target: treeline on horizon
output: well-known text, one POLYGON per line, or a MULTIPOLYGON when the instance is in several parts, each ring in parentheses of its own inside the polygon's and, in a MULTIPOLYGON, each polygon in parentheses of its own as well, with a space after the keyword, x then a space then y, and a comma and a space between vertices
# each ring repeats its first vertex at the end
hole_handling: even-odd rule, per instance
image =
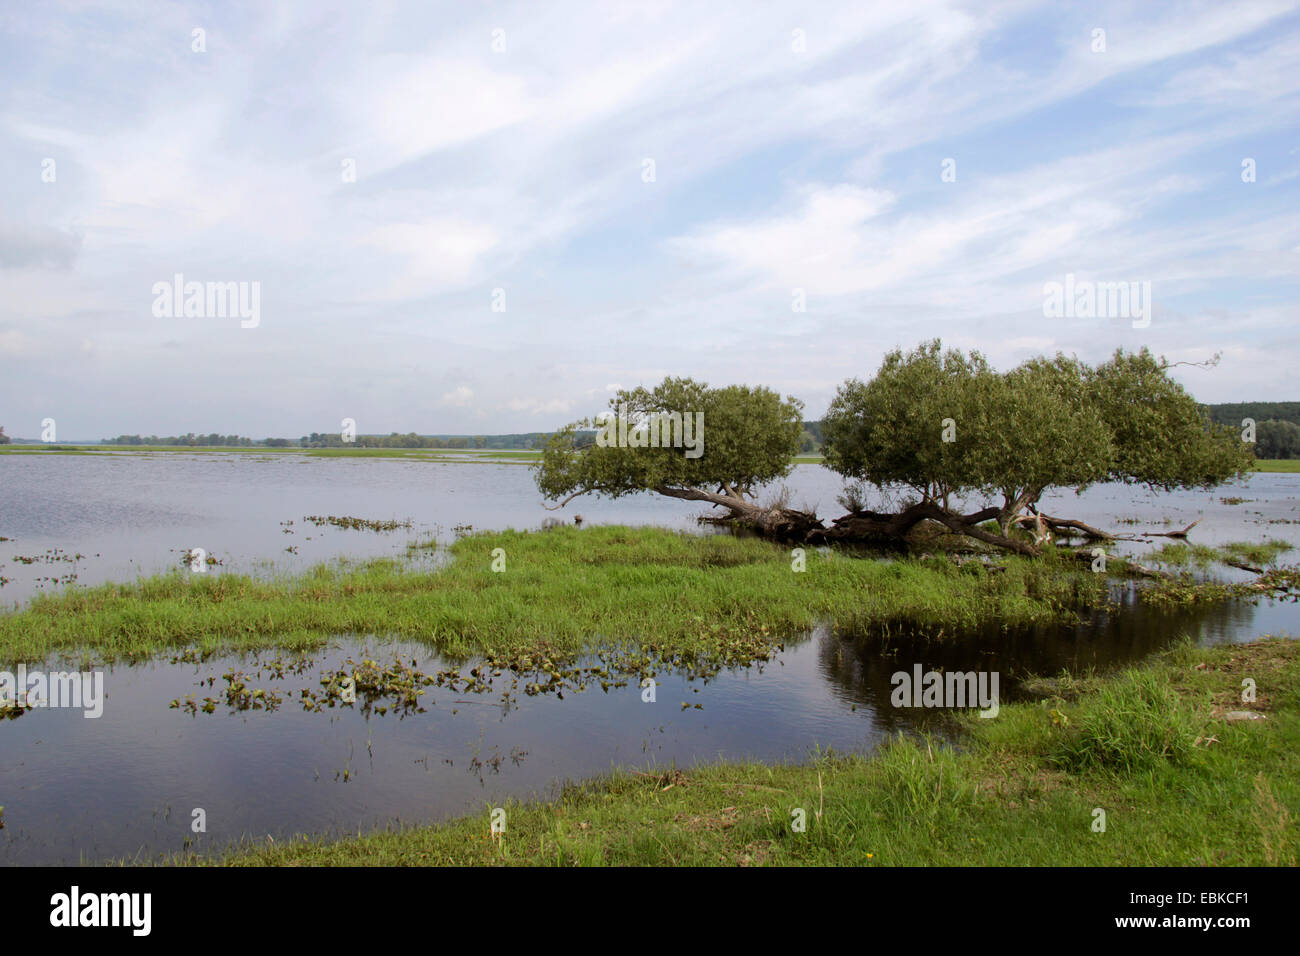
POLYGON ((106 445, 139 446, 235 447, 305 448, 471 449, 524 450, 539 447, 551 434, 540 432, 487 436, 402 434, 394 432, 387 435, 356 435, 354 441, 344 442, 341 433, 312 433, 296 439, 278 438, 255 439, 239 435, 201 434, 191 433, 179 436, 135 435, 121 435, 101 441, 106 445))
MULTIPOLYGON (((516 434, 479 436, 443 435, 426 436, 414 433, 381 435, 357 435, 354 442, 344 443, 340 434, 315 433, 295 439, 274 438, 256 439, 238 435, 202 434, 191 433, 180 436, 160 436, 122 435, 101 441, 106 445, 137 446, 232 447, 357 448, 531 450, 541 448, 552 433, 536 432, 516 434)), ((805 422, 799 453, 812 454, 819 452, 823 441, 821 422, 805 422)), ((577 433, 581 439, 594 442, 597 432, 590 430, 577 433)))
POLYGON ((1250 419, 1256 423, 1255 456, 1260 459, 1291 459, 1300 458, 1300 402, 1247 402, 1243 403, 1226 403, 1205 406, 1213 422, 1241 429, 1243 420, 1250 419))
MULTIPOLYGON (((354 442, 344 443, 340 432, 308 434, 297 439, 277 438, 255 439, 238 435, 190 434, 179 436, 158 436, 122 435, 102 441, 106 445, 180 446, 203 447, 344 448, 532 450, 541 448, 552 433, 538 432, 497 435, 420 435, 415 433, 380 435, 357 435, 354 442)), ((1256 424, 1255 456, 1261 459, 1300 459, 1300 402, 1244 402, 1203 405, 1212 422, 1241 428, 1243 419, 1252 419, 1256 424)), ((805 421, 800 442, 800 454, 820 454, 824 441, 821 421, 805 421)), ((594 440, 596 432, 583 433, 594 440)), ((0 431, 0 443, 8 440, 0 431)))

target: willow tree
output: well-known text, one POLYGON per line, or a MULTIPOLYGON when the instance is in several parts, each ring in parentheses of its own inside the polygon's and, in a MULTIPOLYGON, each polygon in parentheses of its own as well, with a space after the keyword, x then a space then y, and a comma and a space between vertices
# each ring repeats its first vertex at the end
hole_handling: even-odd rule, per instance
POLYGON ((936 521, 954 530, 1010 549, 1033 553, 1033 547, 1008 535, 1017 505, 1033 494, 1034 488, 1055 478, 1042 463, 1013 424, 1017 416, 1035 415, 1035 426, 1069 420, 1051 374, 1026 372, 1013 382, 995 372, 979 352, 944 351, 936 339, 905 353, 898 349, 886 354, 876 375, 868 381, 851 380, 840 387, 823 422, 825 465, 843 476, 902 496, 905 505, 893 513, 859 509, 837 520, 827 536, 842 538, 881 537, 902 538, 922 521, 936 521), (1001 534, 986 530, 979 525, 995 517, 1002 522, 1001 534), (962 506, 972 498, 984 499, 984 506, 968 514, 962 506), (1002 506, 991 503, 999 491, 1005 497, 1002 506))
POLYGON ((1088 366, 1059 354, 1053 359, 1035 358, 999 377, 995 389, 997 399, 988 407, 976 445, 969 452, 984 483, 980 491, 1002 496, 997 518, 1004 537, 1027 510, 1035 512, 1042 494, 1052 488, 1071 488, 1077 493, 1107 478, 1115 450, 1112 433, 1106 422, 1091 409, 1088 366))
POLYGON ((1070 488, 1078 492, 1099 481, 1120 481, 1164 489, 1210 487, 1247 472, 1252 454, 1230 429, 1212 425, 1190 395, 1168 376, 1169 365, 1146 352, 1116 355, 1096 370, 1073 358, 1034 359, 1004 374, 996 373, 978 353, 944 352, 936 339, 905 354, 897 349, 886 356, 877 374, 868 382, 853 380, 840 387, 824 421, 826 465, 850 480, 903 491, 913 499, 897 513, 881 513, 860 509, 836 521, 829 537, 903 536, 921 521, 934 520, 959 533, 1027 554, 1038 553, 1038 544, 1013 535, 1012 526, 1029 520, 1051 527, 1073 527, 1099 537, 1106 534, 1072 519, 1039 515, 1037 504, 1047 489, 1070 488), (984 507, 966 514, 961 506, 970 499, 981 499, 984 507), (980 526, 993 518, 999 523, 997 533, 980 526))
POLYGON ((538 488, 555 509, 584 494, 615 498, 647 491, 682 500, 704 502, 726 509, 727 517, 772 534, 799 536, 820 525, 814 516, 781 507, 762 507, 755 496, 759 487, 789 475, 802 433, 802 403, 763 387, 731 386, 715 388, 688 378, 668 378, 653 389, 622 390, 609 400, 610 410, 603 415, 571 423, 550 436, 534 469, 538 488), (586 433, 598 429, 595 441, 586 433))
POLYGON ((1254 462, 1253 449, 1232 426, 1211 424, 1207 410, 1194 401, 1181 385, 1167 377, 1171 364, 1143 349, 1135 354, 1117 350, 1111 359, 1094 369, 1088 377, 1090 405, 1106 423, 1112 434, 1115 450, 1108 473, 1108 480, 1145 486, 1153 490, 1211 488, 1234 478, 1245 477, 1254 462))

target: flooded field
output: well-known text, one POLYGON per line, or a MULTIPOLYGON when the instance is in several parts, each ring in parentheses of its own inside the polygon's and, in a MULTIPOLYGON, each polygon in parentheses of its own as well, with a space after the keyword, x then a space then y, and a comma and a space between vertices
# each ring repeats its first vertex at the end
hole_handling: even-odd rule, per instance
MULTIPOLYGON (((283 840, 296 833, 354 833, 396 821, 421 824, 498 805, 506 799, 553 795, 561 784, 612 770, 727 759, 801 761, 815 751, 866 752, 897 731, 950 729, 944 711, 890 706, 891 674, 914 669, 998 671, 1003 700, 1018 699, 1025 675, 1108 668, 1141 658, 1186 636, 1208 644, 1300 631, 1296 605, 1269 601, 1189 611, 1156 611, 1123 589, 1119 606, 1076 626, 958 635, 935 641, 818 630, 789 636, 772 660, 699 675, 637 659, 584 658, 560 674, 485 668, 481 660, 445 660, 420 644, 395 643, 375 635, 338 635, 324 651, 302 657, 278 652, 200 659, 184 653, 104 668, 103 716, 88 720, 76 709, 33 710, 0 723, 0 862, 15 865, 149 859, 188 848, 217 849, 241 841, 283 840), (357 683, 355 703, 338 697, 336 677, 359 667, 376 680, 357 683), (206 833, 190 830, 195 810, 203 810, 206 833), (643 680, 657 681, 650 702, 643 680)), ((0 596, 12 604, 68 585, 127 579, 179 566, 196 546, 218 561, 207 573, 293 571, 334 557, 405 556, 409 542, 479 530, 538 527, 546 518, 527 469, 510 465, 170 454, 49 459, 33 455, 0 459, 0 573, 8 579, 0 596)), ((1273 538, 1300 545, 1300 475, 1256 475, 1242 488, 1158 496, 1110 485, 1044 502, 1044 510, 1122 532, 1179 530, 1197 520, 1191 541, 1213 545, 1273 538)), ((700 509, 654 496, 572 505, 589 524, 649 524, 695 530, 700 509)), ((799 466, 789 482, 793 504, 817 505, 824 519, 837 515, 838 478, 816 466, 799 466)), ((1140 554, 1167 539, 1120 544, 1140 554)), ((48 670, 69 670, 75 663, 50 659, 48 670)))
MULTIPOLYGON (((547 520, 571 521, 579 513, 586 524, 652 525, 705 532, 695 519, 711 509, 649 493, 611 501, 581 498, 559 512, 544 509, 529 468, 519 464, 454 463, 375 458, 318 458, 292 454, 124 452, 55 457, 50 454, 0 455, 0 604, 13 604, 72 582, 85 585, 132 579, 182 566, 193 549, 203 549, 210 571, 293 572, 332 558, 404 555, 408 543, 433 537, 447 543, 460 531, 538 528, 547 520), (328 523, 329 517, 398 523, 387 532, 328 523)), ((1139 488, 1101 484, 1077 497, 1071 493, 1044 496, 1042 507, 1046 513, 1070 516, 1117 533, 1177 531, 1199 520, 1190 540, 1207 545, 1272 537, 1300 546, 1300 474, 1254 474, 1247 483, 1210 492, 1151 493, 1139 488)), ((819 465, 797 465, 787 482, 792 506, 816 511, 826 522, 844 512, 835 500, 842 492, 842 479, 819 465)), ((1120 551, 1150 549, 1120 543, 1120 551)))

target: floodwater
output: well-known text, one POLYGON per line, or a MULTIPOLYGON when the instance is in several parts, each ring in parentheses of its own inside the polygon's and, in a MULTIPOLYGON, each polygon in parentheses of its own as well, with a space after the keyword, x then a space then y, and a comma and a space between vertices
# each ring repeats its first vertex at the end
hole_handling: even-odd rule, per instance
MULTIPOLYGON (((209 571, 294 572, 330 559, 402 555, 412 540, 453 540, 457 527, 484 530, 538 528, 546 519, 569 521, 579 513, 587 524, 631 524, 702 530, 695 519, 711 508, 648 493, 615 500, 578 499, 559 512, 546 510, 527 465, 369 458, 335 458, 288 454, 136 452, 71 455, 49 453, 0 456, 0 606, 10 606, 73 582, 83 585, 130 580, 179 567, 194 548, 215 562, 209 571), (331 516, 412 523, 392 533, 374 533, 306 521, 331 516)), ((1176 531, 1200 519, 1190 540, 1207 545, 1277 536, 1300 547, 1300 474, 1255 474, 1246 484, 1211 491, 1158 494, 1111 484, 1043 498, 1042 511, 1119 531, 1176 531)), ((787 481, 791 506, 815 511, 827 522, 845 511, 835 503, 842 490, 842 479, 818 465, 797 465, 787 481)))
MULTIPOLYGON (((1270 601, 1163 613, 1130 599, 1124 607, 1074 627, 967 635, 938 642, 818 631, 792 637, 771 661, 704 677, 658 672, 654 702, 645 701, 637 677, 532 697, 511 687, 508 671, 481 695, 453 686, 428 686, 416 712, 358 693, 358 705, 305 711, 299 694, 353 659, 410 665, 427 674, 475 664, 441 659, 421 646, 350 634, 286 668, 277 653, 198 660, 168 660, 105 668, 103 716, 88 720, 77 709, 41 708, 0 724, 0 864, 44 864, 153 859, 189 846, 211 850, 242 840, 283 840, 296 833, 351 834, 395 822, 424 823, 487 811, 507 798, 550 797, 564 781, 588 778, 617 766, 636 768, 722 759, 803 760, 815 751, 866 752, 899 731, 948 729, 945 712, 891 706, 891 674, 921 669, 999 672, 1001 700, 1016 700, 1023 675, 1113 666, 1138 659, 1185 636, 1211 644, 1298 631, 1296 605, 1270 601), (222 692, 230 672, 280 702, 273 710, 231 707, 222 692), (213 697, 211 713, 170 704, 213 697), (197 809, 204 811, 206 834, 190 831, 197 809)), ((178 566, 188 549, 200 547, 223 562, 208 573, 290 571, 339 556, 404 555, 409 540, 453 539, 456 528, 536 527, 553 514, 542 508, 528 469, 521 466, 206 453, 151 456, 0 456, 0 538, 0 574, 10 579, 0 595, 13 604, 67 585, 126 579, 178 566), (331 515, 403 522, 386 534, 313 524, 306 517, 331 515)), ((1042 510, 1118 530, 1176 530, 1199 519, 1190 540, 1210 544, 1275 537, 1300 545, 1300 475, 1256 475, 1243 487, 1159 496, 1109 485, 1045 502, 1042 510)), ((696 528, 697 505, 641 495, 619 501, 573 503, 587 522, 696 528)), ((799 466, 789 481, 792 503, 833 517, 840 482, 821 467, 799 466)))

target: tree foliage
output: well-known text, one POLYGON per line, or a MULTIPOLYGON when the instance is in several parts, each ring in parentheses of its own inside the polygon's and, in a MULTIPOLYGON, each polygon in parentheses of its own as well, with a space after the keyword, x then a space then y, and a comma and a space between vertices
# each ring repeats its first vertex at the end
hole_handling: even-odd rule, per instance
POLYGON ((688 378, 668 378, 655 388, 622 390, 610 399, 608 416, 624 415, 628 438, 652 415, 702 416, 702 433, 683 435, 703 440, 697 458, 685 447, 635 447, 581 436, 583 431, 602 428, 602 421, 587 419, 570 424, 553 435, 543 447, 540 461, 534 466, 537 484, 546 499, 563 502, 589 492, 613 498, 644 491, 713 502, 742 508, 758 486, 788 475, 802 435, 802 403, 766 388, 743 386, 712 387, 688 378))
POLYGON ((1005 373, 994 372, 978 352, 944 351, 937 339, 905 353, 898 349, 886 355, 877 374, 867 382, 852 380, 841 386, 824 420, 826 465, 850 480, 908 489, 923 502, 935 502, 948 510, 954 497, 1001 498, 1002 527, 1051 487, 1069 487, 1079 491, 1100 480, 1139 483, 1160 489, 1211 487, 1248 470, 1252 455, 1235 430, 1211 424, 1201 407, 1168 374, 1168 365, 1145 350, 1135 353, 1116 352, 1112 359, 1094 369, 1071 357, 1035 358, 1005 373))
POLYGON ((1266 459, 1291 459, 1300 458, 1300 426, 1288 421, 1266 420, 1258 423, 1257 428, 1256 457, 1266 459))
POLYGON ((883 487, 904 486, 924 500, 947 501, 951 496, 964 494, 979 487, 979 476, 973 473, 967 452, 981 427, 980 397, 991 394, 990 369, 980 353, 963 354, 954 350, 943 351, 936 339, 905 354, 897 349, 886 355, 876 376, 868 382, 852 379, 840 387, 823 421, 825 465, 842 475, 883 487), (947 428, 960 428, 962 441, 944 441, 947 428))
POLYGON ((1145 349, 1133 354, 1119 350, 1089 375, 1089 403, 1083 412, 1098 414, 1111 432, 1114 451, 1108 471, 1109 480, 1167 490, 1213 487, 1235 477, 1245 477, 1254 459, 1250 446, 1241 441, 1240 429, 1213 423, 1182 386, 1168 377, 1168 364, 1145 349))

